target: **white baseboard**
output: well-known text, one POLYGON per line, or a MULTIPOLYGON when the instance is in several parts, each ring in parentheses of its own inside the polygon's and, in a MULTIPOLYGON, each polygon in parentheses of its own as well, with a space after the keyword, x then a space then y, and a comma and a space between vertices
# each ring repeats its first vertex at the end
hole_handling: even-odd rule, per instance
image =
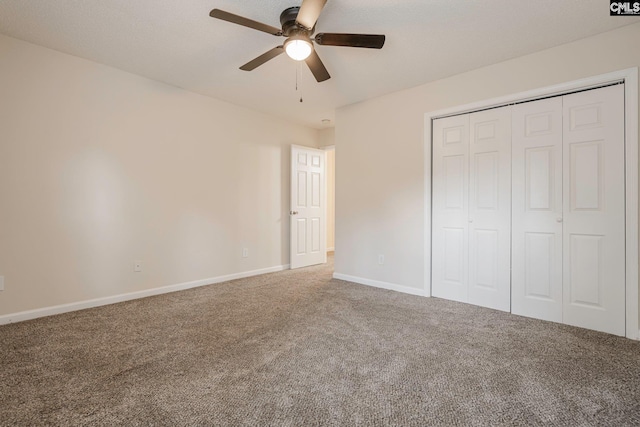
POLYGON ((23 321, 80 310, 112 304, 146 297, 174 292, 207 285, 220 283, 243 278, 269 273, 281 271, 289 269, 291 265, 280 265, 266 268, 193 281, 128 293, 94 299, 60 305, 25 311, 0 316, 0 325, 23 321))
POLYGON ((426 292, 422 289, 414 288, 395 284, 386 282, 363 278, 334 272, 333 278, 337 279, 356 283, 369 286, 390 290, 413 295, 422 296, 428 296, 426 292))

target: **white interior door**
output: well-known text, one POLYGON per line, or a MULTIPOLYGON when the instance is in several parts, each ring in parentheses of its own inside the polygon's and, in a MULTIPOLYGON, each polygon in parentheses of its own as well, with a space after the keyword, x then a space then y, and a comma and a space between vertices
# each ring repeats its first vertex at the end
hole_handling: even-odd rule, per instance
POLYGON ((625 206, 624 131, 624 88, 621 84, 609 87, 563 96, 563 140, 564 238, 563 258, 564 270, 563 276, 564 323, 621 335, 625 335, 625 206))
POLYGON ((435 120, 433 126, 433 148, 432 231, 432 296, 464 302, 468 302, 468 186, 469 176, 468 172, 469 128, 469 115, 461 115, 435 120))
POLYGON ((469 171, 469 210, 468 214, 469 234, 469 303, 510 312, 511 225, 511 107, 507 106, 470 114, 469 171))
POLYGON ((293 269, 326 262, 326 197, 325 166, 325 151, 292 145, 291 150, 291 199, 290 222, 290 267, 293 269))
POLYGON ((562 96, 515 105, 512 111, 512 249, 512 313, 562 323, 563 294, 562 289, 563 208, 562 200, 562 152, 563 142, 562 96))

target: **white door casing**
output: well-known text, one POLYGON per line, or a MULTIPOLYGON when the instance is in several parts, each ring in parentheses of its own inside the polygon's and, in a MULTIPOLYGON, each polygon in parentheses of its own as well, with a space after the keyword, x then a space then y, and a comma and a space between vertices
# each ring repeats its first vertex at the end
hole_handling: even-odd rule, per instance
POLYGON ((562 157, 563 137, 562 96, 515 105, 512 113, 512 313, 562 323, 562 252, 563 248, 562 157))
POLYGON ((432 260, 432 295, 437 297, 464 302, 468 302, 468 198, 469 164, 468 160, 469 140, 469 114, 434 120, 433 135, 433 163, 432 260))
POLYGON ((625 335, 625 179, 624 130, 624 85, 617 85, 563 96, 563 190, 564 194, 563 251, 563 277, 564 323, 619 335, 625 335))
POLYGON ((504 311, 510 311, 511 225, 511 106, 507 106, 470 114, 469 171, 469 210, 468 214, 469 234, 469 303, 504 311))
POLYGON ((325 151, 293 145, 291 145, 291 198, 290 221, 290 267, 293 269, 322 263, 326 263, 326 202, 325 151))

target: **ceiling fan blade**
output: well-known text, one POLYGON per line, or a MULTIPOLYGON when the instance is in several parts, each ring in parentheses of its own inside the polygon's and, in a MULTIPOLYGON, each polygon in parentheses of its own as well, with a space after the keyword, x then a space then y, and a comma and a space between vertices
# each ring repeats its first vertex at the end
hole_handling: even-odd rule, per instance
POLYGON ((320 33, 315 36, 315 42, 320 45, 343 46, 352 47, 381 49, 385 43, 386 35, 356 34, 324 33, 320 33))
POLYGON ((304 27, 308 30, 312 30, 314 27, 327 1, 328 0, 303 0, 303 1, 297 16, 296 21, 298 24, 304 27))
POLYGON ((210 13, 211 17, 219 19, 254 29, 274 35, 278 36, 282 36, 282 29, 275 27, 256 21, 237 15, 217 9, 213 9, 210 13))
POLYGON ((314 49, 310 55, 305 61, 318 83, 329 79, 331 77, 317 53, 314 49))
POLYGON ((283 46, 277 46, 240 67, 240 69, 246 71, 250 71, 283 53, 284 51, 283 46))

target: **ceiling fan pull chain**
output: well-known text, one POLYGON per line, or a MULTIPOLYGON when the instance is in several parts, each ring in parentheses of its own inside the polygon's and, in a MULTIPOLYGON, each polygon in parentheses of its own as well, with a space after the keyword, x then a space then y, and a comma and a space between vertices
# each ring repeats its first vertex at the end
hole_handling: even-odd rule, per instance
POLYGON ((299 61, 296 66, 296 91, 299 91, 300 93, 300 98, 299 102, 302 103, 303 101, 301 85, 301 81, 299 86, 299 80, 301 71, 301 64, 299 61))

